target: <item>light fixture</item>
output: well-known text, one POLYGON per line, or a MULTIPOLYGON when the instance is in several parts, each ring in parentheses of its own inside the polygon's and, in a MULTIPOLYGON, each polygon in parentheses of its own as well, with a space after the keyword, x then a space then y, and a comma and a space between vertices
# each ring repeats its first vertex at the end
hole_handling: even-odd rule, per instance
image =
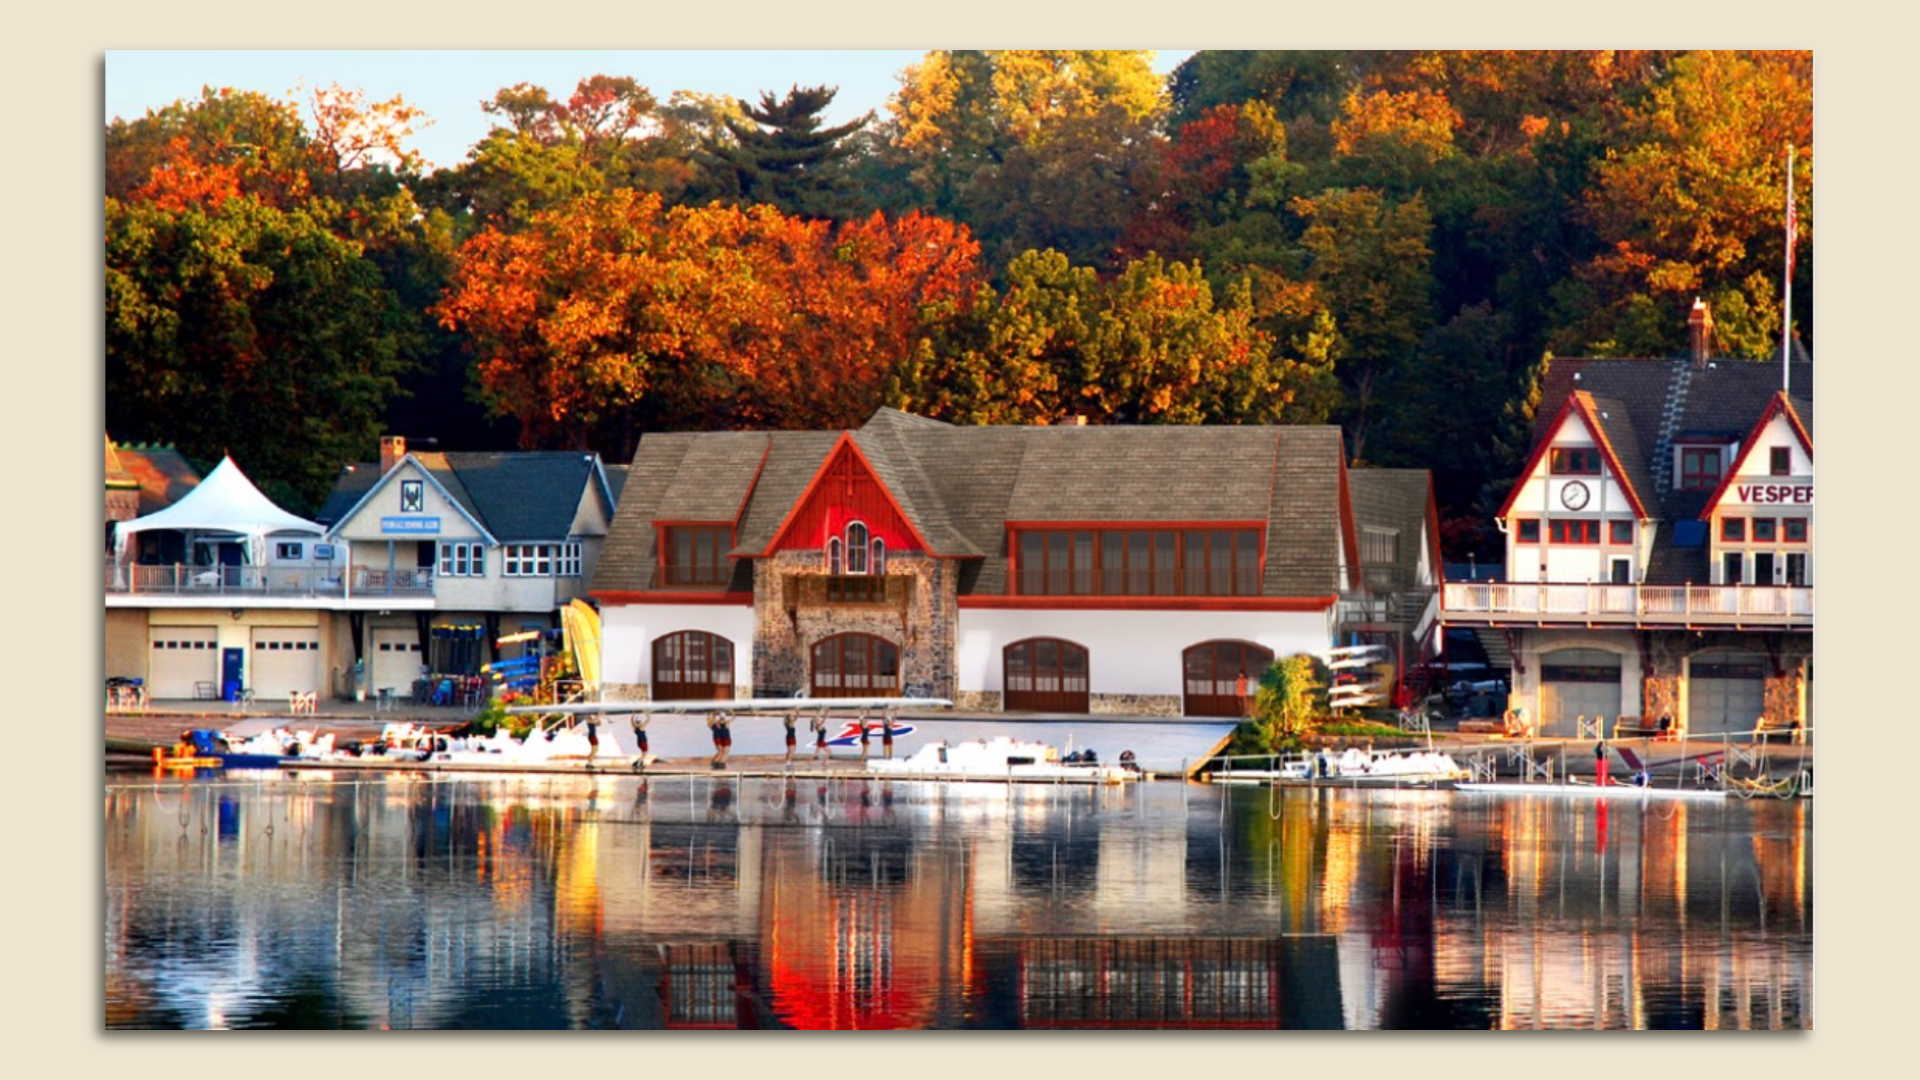
POLYGON ((244 609, 231 609, 230 614, 233 620, 238 621, 244 616, 244 609))

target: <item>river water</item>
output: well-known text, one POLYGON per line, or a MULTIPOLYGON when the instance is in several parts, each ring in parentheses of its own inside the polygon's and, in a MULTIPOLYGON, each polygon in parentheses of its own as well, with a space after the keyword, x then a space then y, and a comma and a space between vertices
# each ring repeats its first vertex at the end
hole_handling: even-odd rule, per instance
POLYGON ((1812 800, 1632 805, 1435 792, 1279 791, 1160 782, 1112 788, 567 776, 459 778, 314 772, 177 779, 109 772, 105 790, 105 1024, 111 1028, 1360 1028, 1812 1028, 1812 800))

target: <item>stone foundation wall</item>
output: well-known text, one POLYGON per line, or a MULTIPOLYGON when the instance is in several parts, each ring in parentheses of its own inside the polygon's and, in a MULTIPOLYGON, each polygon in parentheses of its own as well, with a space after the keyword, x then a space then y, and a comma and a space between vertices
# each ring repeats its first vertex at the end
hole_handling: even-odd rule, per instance
POLYGON ((1650 662, 1643 689, 1644 715, 1650 718, 1670 716, 1680 723, 1686 715, 1683 676, 1686 658, 1712 650, 1732 649, 1756 653, 1768 658, 1762 707, 1769 726, 1787 727, 1796 720, 1806 723, 1806 679, 1812 652, 1812 637, 1804 634, 1768 633, 1744 633, 1720 631, 1703 633, 1685 632, 1657 632, 1646 635, 1644 647, 1650 662))
POLYGON ((885 598, 867 605, 829 602, 827 578, 821 573, 823 554, 818 551, 788 551, 754 562, 755 623, 752 665, 754 687, 763 695, 787 693, 810 686, 811 648, 823 639, 842 633, 865 633, 887 640, 899 648, 903 684, 927 684, 935 695, 952 698, 955 689, 956 573, 950 562, 896 552, 887 559, 885 598))
POLYGON ((1177 695, 1100 694, 1089 694, 1089 709, 1091 714, 1098 715, 1155 716, 1178 717, 1183 716, 1183 700, 1177 695))
POLYGON ((651 699, 649 684, 641 683, 602 683, 603 700, 611 702, 645 702, 651 699))
POLYGON ((956 710, 975 712, 997 712, 1003 710, 1003 701, 1001 693, 997 691, 977 691, 959 690, 952 697, 956 710))

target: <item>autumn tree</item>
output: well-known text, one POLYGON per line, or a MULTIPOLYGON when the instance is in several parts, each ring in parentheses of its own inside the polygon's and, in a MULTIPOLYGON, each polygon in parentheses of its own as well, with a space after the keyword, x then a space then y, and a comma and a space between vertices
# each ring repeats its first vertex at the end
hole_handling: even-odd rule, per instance
POLYGON ((745 204, 766 203, 789 215, 810 218, 845 218, 851 210, 846 160, 857 146, 850 138, 872 121, 871 113, 846 124, 823 128, 821 115, 837 94, 836 88, 794 86, 783 99, 764 92, 757 106, 741 104, 738 115, 724 117, 720 129, 710 132, 703 146, 703 157, 728 201, 745 204))
POLYGON ((1158 128, 1165 106, 1164 83, 1151 71, 1150 53, 1101 51, 935 51, 902 75, 902 86, 889 105, 888 146, 919 193, 923 208, 969 225, 998 262, 1027 250, 1055 248, 1081 263, 1102 264, 1111 259, 1128 214, 1131 177, 1158 128))
POLYGON ((180 206, 106 200, 106 423, 118 438, 170 441, 191 457, 213 461, 229 451, 265 488, 282 482, 298 495, 297 511, 319 505, 341 464, 370 454, 408 358, 410 320, 361 246, 337 235, 306 211, 280 209, 238 195, 207 205, 180 206))

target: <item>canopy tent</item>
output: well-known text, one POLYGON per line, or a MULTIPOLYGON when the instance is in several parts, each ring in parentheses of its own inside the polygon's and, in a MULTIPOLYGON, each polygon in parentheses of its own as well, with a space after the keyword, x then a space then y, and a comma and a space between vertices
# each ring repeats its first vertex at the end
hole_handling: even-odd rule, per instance
POLYGON ((115 532, 115 561, 124 561, 130 536, 150 530, 175 530, 188 533, 226 534, 244 541, 246 562, 252 566, 266 563, 266 536, 289 532, 323 536, 325 528, 282 510, 252 484, 230 458, 225 458, 194 489, 173 505, 149 515, 118 523, 115 532))

